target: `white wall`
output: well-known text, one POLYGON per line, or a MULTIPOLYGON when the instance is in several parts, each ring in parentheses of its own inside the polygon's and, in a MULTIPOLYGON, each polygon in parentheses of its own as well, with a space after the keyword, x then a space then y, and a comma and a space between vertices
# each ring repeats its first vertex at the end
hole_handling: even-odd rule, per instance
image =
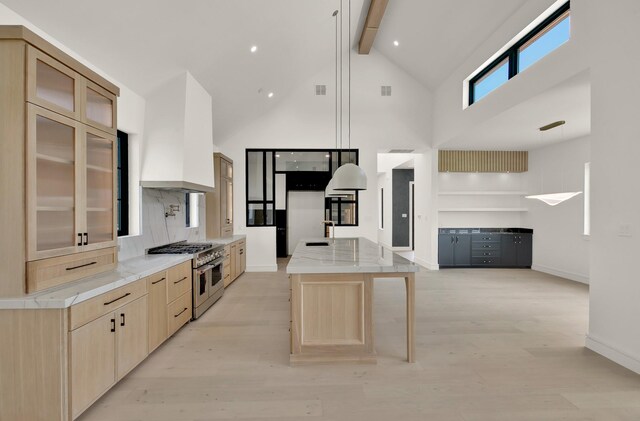
MULTIPOLYGON (((579 0, 571 2, 571 39, 566 43, 470 107, 463 109, 463 81, 474 71, 550 6, 555 0, 528 1, 516 12, 468 57, 435 92, 434 103, 434 122, 433 145, 438 147, 464 133, 472 132, 474 128, 516 105, 541 93, 587 68, 589 64, 587 58, 589 46, 586 40, 589 28, 586 17, 587 12, 587 0, 579 0)), ((467 148, 474 149, 471 143, 467 148)))
MULTIPOLYGON (((356 227, 337 227, 335 236, 362 236, 376 241, 378 231, 377 153, 392 148, 420 149, 429 144, 431 107, 430 93, 418 82, 374 50, 369 56, 353 54, 352 69, 352 136, 351 147, 360 149, 360 164, 367 174, 369 189, 360 193, 360 225, 356 227), (394 88, 392 97, 380 97, 380 85, 390 85, 394 88)), ((275 97, 271 100, 273 105, 270 112, 226 137, 215 141, 222 151, 234 161, 234 206, 237 211, 234 226, 235 233, 246 233, 248 244, 247 270, 254 268, 275 267, 275 227, 262 228, 246 227, 245 200, 245 148, 333 148, 335 144, 334 121, 335 110, 334 81, 334 68, 330 66, 307 78, 305 83, 292 90, 292 94, 283 98, 275 97), (315 84, 326 84, 328 96, 314 96, 315 84), (251 242, 265 245, 261 253, 252 253, 251 242)))
POLYGON ((324 219, 324 192, 316 191, 289 191, 287 215, 288 254, 292 255, 299 241, 303 239, 324 237, 324 226, 322 222, 324 219))
MULTIPOLYGON (((533 269, 585 283, 589 283, 589 237, 583 235, 584 221, 584 198, 584 193, 556 206, 550 206, 540 201, 527 199, 529 212, 524 214, 524 226, 534 229, 533 254, 533 269)), ((570 191, 584 191, 584 164, 590 161, 590 137, 585 137, 530 151, 529 156, 529 168, 527 184, 527 191, 531 194, 552 193, 570 191)))
POLYGON ((637 261, 640 254, 639 230, 640 198, 638 192, 640 145, 639 139, 640 89, 638 78, 640 71, 640 51, 637 46, 640 35, 640 3, 636 0, 620 0, 603 2, 582 0, 577 2, 577 6, 588 6, 589 12, 585 23, 591 29, 589 44, 591 67, 592 119, 591 148, 592 198, 592 223, 590 273, 590 322, 587 346, 592 349, 635 371, 640 374, 640 330, 637 325, 640 320, 640 286, 637 261))
POLYGON ((438 270, 438 263, 437 230, 439 217, 438 212, 438 180, 437 176, 438 164, 438 155, 437 150, 431 150, 415 156, 414 163, 415 203, 415 261, 419 264, 433 270, 438 270))

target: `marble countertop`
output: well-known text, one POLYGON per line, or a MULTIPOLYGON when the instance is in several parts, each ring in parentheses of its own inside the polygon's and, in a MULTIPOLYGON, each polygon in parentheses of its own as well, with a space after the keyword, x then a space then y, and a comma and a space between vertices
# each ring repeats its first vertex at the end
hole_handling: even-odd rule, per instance
POLYGON ((239 240, 246 239, 246 235, 244 234, 238 234, 230 237, 220 238, 207 238, 206 241, 209 242, 213 242, 211 243, 226 245, 234 242, 239 240))
POLYGON ((191 255, 145 255, 120 262, 114 270, 80 280, 76 282, 37 293, 15 298, 0 298, 0 309, 30 309, 53 308, 65 308, 128 284, 181 263, 191 260, 191 255))
POLYGON ((287 267, 288 274, 333 273, 368 273, 413 272, 419 271, 419 266, 389 250, 365 238, 338 238, 334 240, 327 238, 315 238, 311 239, 304 239, 299 242, 287 267), (306 242, 328 242, 330 246, 307 246, 306 242))

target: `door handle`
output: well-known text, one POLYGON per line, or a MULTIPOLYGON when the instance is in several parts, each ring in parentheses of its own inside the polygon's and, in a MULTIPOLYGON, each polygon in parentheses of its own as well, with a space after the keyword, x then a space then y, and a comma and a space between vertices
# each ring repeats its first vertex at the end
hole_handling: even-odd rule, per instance
POLYGON ((187 277, 183 277, 183 278, 177 281, 174 281, 174 284, 177 284, 187 279, 187 277))
POLYGON ((123 312, 121 315, 121 321, 120 326, 125 326, 125 315, 123 312))
POLYGON ((83 245, 83 241, 81 240, 83 240, 82 235, 81 233, 78 233, 79 241, 77 244, 77 246, 81 246, 83 245))
POLYGON ((150 283, 153 285, 155 285, 165 280, 166 278, 164 277, 162 278, 157 281, 150 283))
POLYGON ((115 332, 116 325, 115 324, 115 319, 111 319, 111 330, 109 331, 114 332, 115 332))
POLYGON ((88 233, 84 233, 84 239, 85 237, 84 244, 84 245, 88 245, 89 243, 88 237, 88 233))
POLYGON ((457 244, 459 239, 456 235, 455 239, 455 243, 457 244))
POLYGON ((454 242, 454 238, 452 235, 451 240, 452 245, 454 242))

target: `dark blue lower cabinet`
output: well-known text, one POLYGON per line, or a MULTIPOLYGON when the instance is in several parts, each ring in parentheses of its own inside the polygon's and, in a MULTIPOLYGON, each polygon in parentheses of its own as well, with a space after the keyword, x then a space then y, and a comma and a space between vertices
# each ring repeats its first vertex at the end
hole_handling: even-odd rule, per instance
POLYGON ((446 229, 439 234, 439 264, 441 268, 453 267, 518 268, 530 268, 532 263, 532 233, 512 233, 508 232, 492 233, 478 233, 480 232, 458 234, 454 233, 457 229, 446 229))

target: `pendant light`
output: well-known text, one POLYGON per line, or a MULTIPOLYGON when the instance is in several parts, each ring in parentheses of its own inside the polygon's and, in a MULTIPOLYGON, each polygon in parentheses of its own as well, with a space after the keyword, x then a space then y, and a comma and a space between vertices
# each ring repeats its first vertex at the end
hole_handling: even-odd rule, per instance
MULTIPOLYGON (((335 117, 335 125, 336 149, 338 149, 338 73, 339 69, 338 60, 338 21, 337 17, 338 13, 338 10, 335 10, 332 15, 336 20, 336 37, 335 41, 336 51, 336 56, 335 89, 336 100, 335 117)), ((343 191, 338 191, 334 189, 334 179, 332 178, 329 182, 325 190, 325 197, 344 198, 348 197, 347 193, 343 191)), ((341 135, 341 129, 340 132, 341 135)))
MULTIPOLYGON (((555 206, 578 195, 582 193, 581 191, 577 191, 573 192, 565 192, 541 194, 525 196, 526 199, 534 199, 539 200, 551 206, 555 206)), ((563 125, 566 123, 563 119, 559 121, 555 122, 539 128, 541 134, 541 138, 543 138, 543 132, 563 125)), ((541 190, 544 190, 543 182, 544 178, 544 171, 541 174, 541 190)), ((561 182, 564 191, 564 170, 561 174, 561 182)), ((561 139, 564 140, 564 126, 561 133, 561 139)))
MULTIPOLYGON (((357 165, 352 163, 346 163, 339 167, 333 175, 333 189, 338 191, 353 190, 367 190, 367 179, 365 171, 357 165)), ((348 0, 349 9, 348 20, 348 42, 349 46, 348 53, 348 75, 349 79, 348 96, 348 128, 349 156, 351 150, 350 146, 351 134, 351 0, 348 0)), ((342 41, 339 49, 342 51, 342 41)), ((342 91, 341 96, 342 99, 342 91)))

